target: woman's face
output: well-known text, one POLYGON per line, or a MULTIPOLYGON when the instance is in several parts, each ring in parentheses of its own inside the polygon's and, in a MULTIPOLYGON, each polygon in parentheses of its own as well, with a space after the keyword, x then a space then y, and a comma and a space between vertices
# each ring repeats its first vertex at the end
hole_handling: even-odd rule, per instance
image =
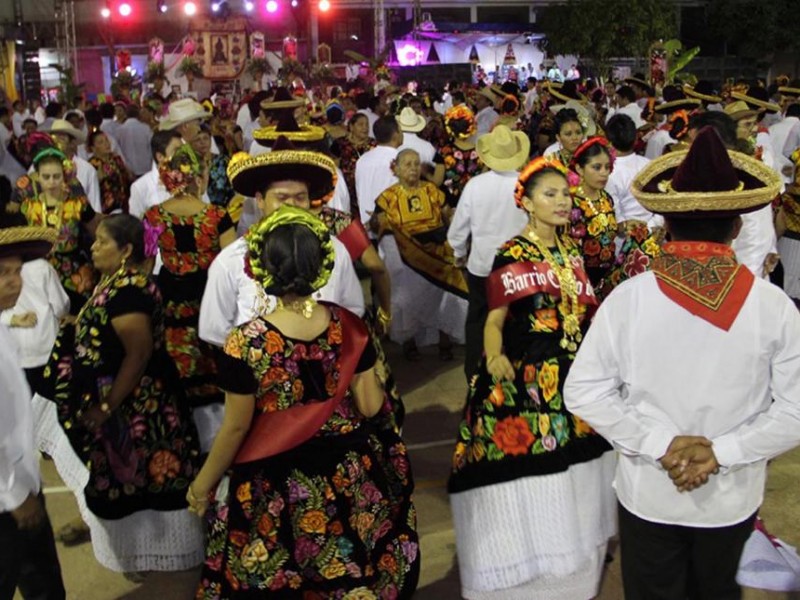
POLYGON ((568 122, 562 126, 556 137, 564 149, 571 154, 576 150, 583 140, 584 135, 581 125, 576 122, 568 122))
POLYGON ((605 188, 611 171, 609 156, 605 153, 601 153, 591 158, 584 167, 576 164, 576 169, 578 173, 583 179, 583 185, 594 190, 600 190, 605 188))
POLYGON ((737 121, 737 139, 748 140, 755 136, 757 125, 757 116, 753 116, 751 117, 744 118, 737 121))
POLYGON ((200 131, 191 143, 193 149, 202 157, 209 156, 211 149, 211 139, 210 134, 204 131, 200 131))
POLYGON ((40 164, 37 170, 40 184, 42 191, 49 196, 58 197, 63 189, 64 179, 63 167, 60 163, 50 161, 40 164))
POLYGON ((413 186, 418 184, 421 176, 421 162, 418 154, 412 151, 403 153, 397 161, 395 168, 396 175, 402 184, 409 186, 413 186))
POLYGON ((110 154, 111 150, 111 146, 108 138, 105 134, 101 133, 94 137, 92 148, 93 153, 101 157, 104 157, 110 154))
POLYGON ((537 221, 548 226, 555 227, 569 224, 572 201, 569 186, 565 177, 558 173, 547 173, 540 178, 532 190, 532 197, 523 196, 523 205, 526 210, 537 221))
POLYGON ((130 254, 130 245, 121 249, 103 224, 100 224, 97 229, 94 243, 91 245, 92 258, 95 268, 103 274, 108 275, 115 273, 120 267, 122 263, 130 254))
POLYGON ((351 128, 353 133, 356 138, 363 139, 369 137, 369 120, 365 117, 359 117, 351 121, 351 128))

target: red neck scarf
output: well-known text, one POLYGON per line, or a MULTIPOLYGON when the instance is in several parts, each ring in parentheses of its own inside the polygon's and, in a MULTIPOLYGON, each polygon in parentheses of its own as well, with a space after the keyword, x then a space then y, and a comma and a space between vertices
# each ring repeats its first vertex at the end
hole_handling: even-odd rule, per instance
POLYGON ((691 313, 726 331, 730 329, 745 301, 754 282, 754 275, 745 267, 737 262, 733 250, 727 245, 705 242, 680 241, 666 243, 662 249, 662 255, 654 260, 653 269, 659 288, 666 296, 691 313))

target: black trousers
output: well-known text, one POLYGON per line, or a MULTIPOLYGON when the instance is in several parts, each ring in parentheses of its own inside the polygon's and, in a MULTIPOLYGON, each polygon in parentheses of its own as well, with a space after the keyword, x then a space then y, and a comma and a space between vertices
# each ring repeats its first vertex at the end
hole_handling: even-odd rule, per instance
MULTIPOLYGON (((12 600, 18 587, 25 600, 65 600, 65 591, 62 580, 60 565, 56 551, 54 533, 48 516, 37 530, 20 530, 10 512, 0 513, 0 600, 12 600)), ((44 498, 40 494, 40 501, 44 502, 44 498)))
POLYGON ((469 296, 468 301, 468 309, 465 326, 465 362, 464 369, 468 381, 477 370, 483 353, 483 332, 488 312, 488 306, 486 292, 486 277, 480 277, 468 272, 467 279, 469 296))
POLYGON ((739 600, 743 594, 735 578, 743 548, 753 530, 755 514, 738 524, 716 528, 702 528, 654 523, 633 515, 620 504, 618 508, 621 551, 621 569, 626 600, 739 600))

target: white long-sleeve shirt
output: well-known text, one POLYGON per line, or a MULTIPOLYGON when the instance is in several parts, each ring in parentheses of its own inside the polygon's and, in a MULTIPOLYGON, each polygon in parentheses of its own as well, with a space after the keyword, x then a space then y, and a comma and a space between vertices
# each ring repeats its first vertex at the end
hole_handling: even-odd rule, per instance
MULTIPOLYGON (((233 328, 254 319, 258 314, 259 303, 257 283, 247 275, 244 269, 244 262, 247 251, 247 243, 242 237, 227 246, 219 253, 210 266, 199 318, 199 335, 201 339, 217 346, 223 346, 228 335, 233 328)), ((336 258, 329 282, 314 294, 315 299, 331 302, 344 307, 362 317, 365 311, 363 292, 346 248, 338 239, 332 238, 336 258)), ((264 294, 266 313, 275 309, 275 298, 264 294)))
POLYGON ((53 267, 44 258, 24 263, 21 273, 23 284, 21 293, 14 307, 5 310, 0 313, 0 324, 9 326, 9 332, 15 340, 19 353, 19 363, 24 368, 36 368, 44 365, 49 357, 58 332, 59 319, 69 313, 70 301, 60 282, 58 275, 53 267), (34 327, 10 327, 12 316, 19 316, 31 312, 35 313, 38 321, 34 327))
POLYGON ((489 171, 474 177, 465 185, 448 231, 447 237, 457 259, 468 255, 467 270, 475 276, 485 277, 490 274, 496 252, 503 243, 517 235, 524 229, 527 222, 527 214, 515 205, 514 190, 519 173, 514 171, 506 172, 489 171))
POLYGON ((430 142, 421 138, 415 133, 403 132, 403 143, 397 150, 398 153, 406 149, 411 149, 416 151, 420 158, 420 163, 432 165, 436 154, 436 150, 430 142))
POLYGON ((397 155, 397 149, 379 145, 363 154, 356 163, 355 175, 356 189, 362 223, 366 226, 375 208, 375 202, 382 192, 393 185, 398 181, 391 169, 391 163, 397 155))
POLYGON ((653 215, 636 200, 630 190, 631 184, 636 175, 651 161, 647 158, 634 154, 620 156, 614 161, 614 165, 606 186, 606 190, 611 196, 614 202, 614 209, 617 222, 621 223, 628 220, 638 220, 647 223, 652 219, 653 215))
POLYGON ((565 405, 615 445, 620 453, 615 482, 618 499, 627 510, 648 521, 698 527, 718 527, 738 523, 753 514, 762 503, 767 460, 800 444, 800 315, 791 300, 778 288, 757 277, 739 313, 728 332, 688 312, 661 292, 654 273, 643 273, 620 285, 601 305, 572 365, 564 390, 565 405), (704 436, 711 440, 721 471, 700 488, 680 494, 657 461, 665 454, 674 436, 680 435, 704 436))
POLYGON ((150 127, 137 119, 127 119, 118 129, 118 140, 125 163, 137 177, 143 175, 150 169, 152 161, 152 154, 150 145, 152 134, 150 127))
POLYGON ((764 270, 764 263, 768 254, 776 252, 777 244, 777 237, 773 221, 772 207, 768 205, 759 210, 741 215, 742 227, 739 234, 731 245, 736 255, 738 262, 746 266, 757 277, 765 277, 764 270))
POLYGON ((667 145, 677 143, 677 140, 671 137, 668 131, 660 129, 653 133, 647 142, 645 153, 645 157, 651 160, 662 156, 667 145))
POLYGON ((38 463, 38 453, 34 446, 34 426, 30 390, 16 354, 16 345, 6 326, 0 325, 0 409, 2 416, 0 420, 0 512, 9 512, 18 508, 30 494, 38 494, 40 489, 40 473, 38 463))
POLYGON ((132 183, 129 202, 129 213, 137 218, 141 219, 149 208, 162 203, 170 197, 170 194, 163 185, 160 180, 157 166, 155 162, 151 160, 151 169, 132 183))

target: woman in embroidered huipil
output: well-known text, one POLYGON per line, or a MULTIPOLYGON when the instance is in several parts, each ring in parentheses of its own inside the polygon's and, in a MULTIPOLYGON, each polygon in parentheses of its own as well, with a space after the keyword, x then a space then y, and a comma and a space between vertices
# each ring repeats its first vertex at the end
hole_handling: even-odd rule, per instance
POLYGON ((608 539, 614 534, 616 504, 612 488, 614 458, 609 445, 563 405, 562 388, 590 314, 597 304, 578 246, 570 236, 557 231, 569 223, 572 201, 563 164, 540 157, 528 165, 519 177, 516 199, 531 216, 528 228, 499 248, 487 286, 490 311, 485 330, 485 357, 470 384, 462 422, 459 429, 448 488, 454 520, 463 598, 550 598, 590 598, 597 593, 608 539))
POLYGON ((329 279, 334 257, 327 226, 304 210, 284 205, 248 233, 248 269, 266 292, 279 298, 276 310, 233 329, 227 340, 220 381, 226 392, 226 417, 206 463, 187 495, 194 512, 205 513, 209 522, 206 560, 196 600, 246 599, 260 597, 293 598, 410 598, 419 573, 418 541, 410 493, 413 486, 405 448, 397 434, 385 431, 378 435, 370 418, 379 412, 384 397, 374 374, 375 355, 362 322, 350 312, 336 306, 316 303, 310 296, 329 279))
POLYGON ((87 141, 87 150, 93 153, 89 161, 96 171, 98 176, 103 214, 108 214, 122 212, 127 214, 130 193, 131 179, 130 173, 119 155, 112 151, 110 141, 105 133, 99 130, 90 134, 87 141))
POLYGON ((356 113, 347 124, 348 135, 341 137, 333 142, 332 153, 339 158, 339 165, 345 179, 350 197, 351 204, 350 209, 351 214, 359 215, 358 201, 355 183, 355 167, 359 158, 377 144, 370 134, 369 120, 364 113, 356 113))
POLYGON ((446 142, 439 146, 435 160, 436 164, 443 164, 445 172, 444 176, 443 187, 447 203, 450 207, 455 207, 466 184, 474 176, 480 173, 483 168, 483 164, 477 154, 475 133, 477 128, 474 113, 465 105, 461 104, 448 110, 444 118, 445 126, 448 136, 446 142))

